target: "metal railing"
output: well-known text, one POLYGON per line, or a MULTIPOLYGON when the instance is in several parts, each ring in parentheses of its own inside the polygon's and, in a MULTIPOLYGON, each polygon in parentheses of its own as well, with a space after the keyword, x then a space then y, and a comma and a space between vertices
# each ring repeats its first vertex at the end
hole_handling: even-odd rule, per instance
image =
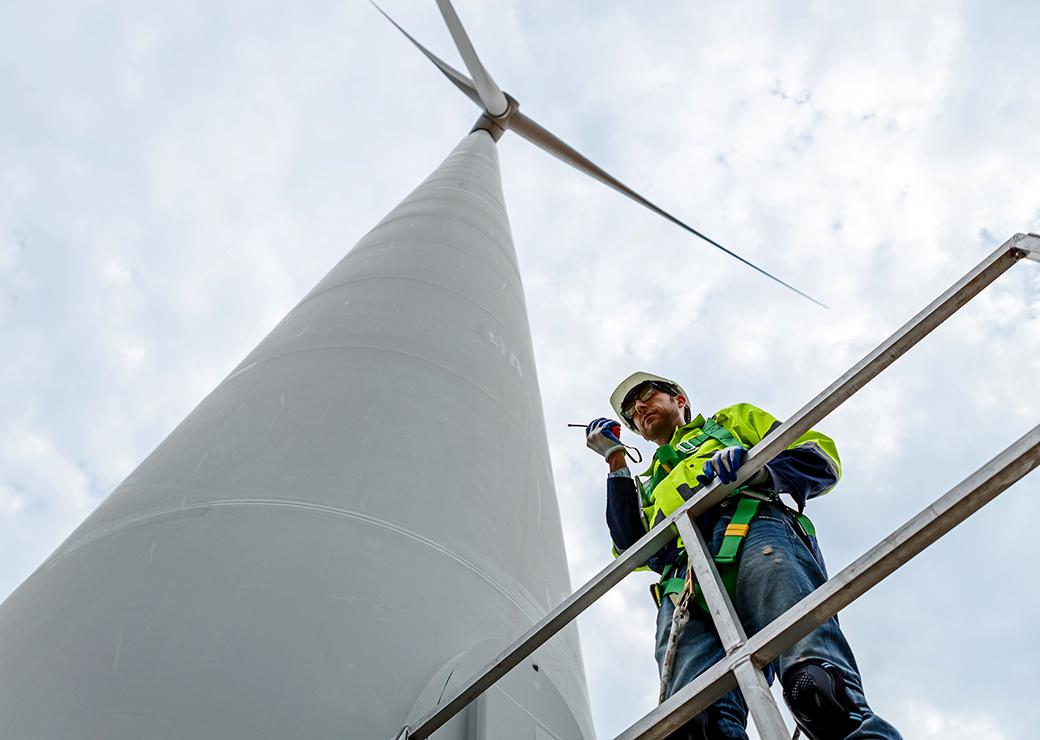
POLYGON ((564 627, 676 535, 677 528, 727 655, 618 736, 617 740, 664 738, 738 685, 763 740, 786 740, 790 735, 761 669, 792 645, 898 568, 1040 464, 1040 424, 752 637, 747 637, 715 568, 713 558, 692 519, 718 503, 753 476, 764 465, 870 381, 1022 258, 1040 262, 1040 234, 1016 234, 751 450, 733 483, 711 485, 681 506, 552 611, 434 709, 398 734, 398 740, 420 740, 428 737, 564 627))

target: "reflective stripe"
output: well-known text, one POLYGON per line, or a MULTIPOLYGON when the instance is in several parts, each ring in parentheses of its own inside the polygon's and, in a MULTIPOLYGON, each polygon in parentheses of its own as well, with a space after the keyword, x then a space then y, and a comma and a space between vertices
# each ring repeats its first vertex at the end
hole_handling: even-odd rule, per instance
POLYGON ((723 536, 735 536, 742 537, 746 535, 749 529, 749 524, 734 524, 730 523, 727 527, 723 536))

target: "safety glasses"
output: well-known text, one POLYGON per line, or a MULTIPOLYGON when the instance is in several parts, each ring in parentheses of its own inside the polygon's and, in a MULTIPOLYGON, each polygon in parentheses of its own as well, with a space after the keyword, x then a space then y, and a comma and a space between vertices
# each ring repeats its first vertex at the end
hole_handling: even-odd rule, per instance
POLYGON ((662 384, 652 381, 631 390, 624 400, 621 409, 623 415, 629 420, 633 419, 635 412, 635 408, 637 401, 647 402, 656 392, 661 391, 671 394, 672 390, 662 384))

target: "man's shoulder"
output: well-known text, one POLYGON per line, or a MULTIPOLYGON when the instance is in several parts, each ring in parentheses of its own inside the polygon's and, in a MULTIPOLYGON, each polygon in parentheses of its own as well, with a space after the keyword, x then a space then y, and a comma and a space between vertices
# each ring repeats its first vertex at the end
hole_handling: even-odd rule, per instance
POLYGON ((713 417, 716 422, 730 431, 747 444, 756 444, 777 426, 780 422, 774 415, 750 403, 738 403, 719 410, 713 417))
POLYGON ((724 423, 724 419, 733 420, 745 419, 753 415, 764 414, 770 415, 761 408, 749 403, 743 402, 724 407, 712 414, 712 418, 721 423, 724 423))

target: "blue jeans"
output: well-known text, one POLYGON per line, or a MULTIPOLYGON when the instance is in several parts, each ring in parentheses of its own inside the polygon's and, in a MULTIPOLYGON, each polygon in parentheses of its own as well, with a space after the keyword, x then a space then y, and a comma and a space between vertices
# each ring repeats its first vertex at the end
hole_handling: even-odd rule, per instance
MULTIPOLYGON (((740 553, 734 606, 748 636, 756 633, 827 580, 826 573, 809 549, 790 511, 777 504, 763 503, 751 524, 740 553)), ((771 663, 772 672, 782 677, 790 666, 808 659, 826 661, 837 667, 843 675, 849 696, 864 712, 864 720, 847 738, 892 740, 902 737, 893 727, 868 709, 855 659, 836 619, 832 617, 771 663)), ((725 655, 709 615, 691 603, 690 619, 679 639, 668 696, 689 683, 725 655)), ((711 737, 746 740, 747 708, 738 690, 733 689, 707 711, 711 737)), ((674 607, 671 599, 665 598, 657 616, 656 656, 659 667, 663 660, 674 607)), ((712 553, 718 552, 731 511, 715 522, 710 539, 704 533, 712 553)))

